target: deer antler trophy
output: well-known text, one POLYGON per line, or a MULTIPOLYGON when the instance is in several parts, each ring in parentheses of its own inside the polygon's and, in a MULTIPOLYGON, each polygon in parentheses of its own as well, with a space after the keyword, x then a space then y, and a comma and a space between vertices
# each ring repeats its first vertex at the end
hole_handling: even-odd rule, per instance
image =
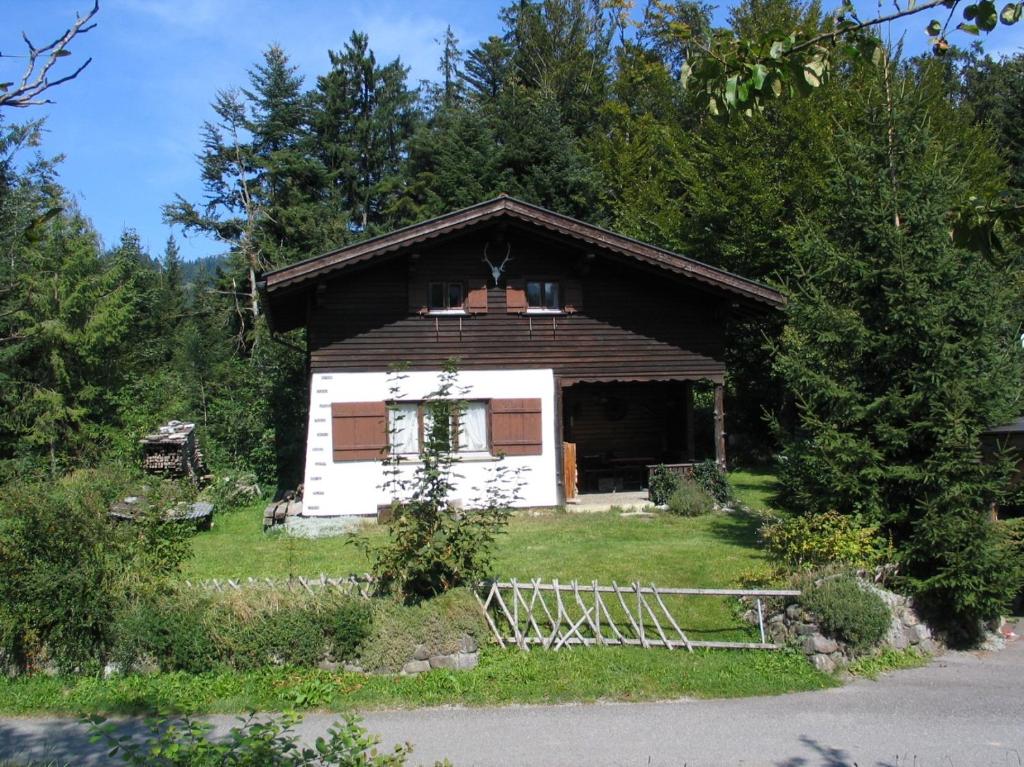
POLYGON ((498 287, 499 281, 503 274, 507 264, 511 259, 511 244, 508 244, 505 258, 499 265, 495 265, 490 262, 487 255, 489 242, 484 245, 484 256, 482 260, 487 264, 491 272, 495 287, 498 287))

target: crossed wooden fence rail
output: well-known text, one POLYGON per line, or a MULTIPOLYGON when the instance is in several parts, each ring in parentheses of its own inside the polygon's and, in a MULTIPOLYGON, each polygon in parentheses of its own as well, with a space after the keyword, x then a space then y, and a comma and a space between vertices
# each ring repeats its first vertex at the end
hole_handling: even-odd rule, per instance
POLYGON ((298 576, 287 578, 210 579, 196 582, 186 581, 187 587, 195 587, 208 591, 223 593, 248 589, 260 589, 291 592, 304 591, 311 593, 335 591, 348 596, 356 596, 367 598, 373 594, 374 580, 371 575, 335 577, 320 574, 319 576, 309 577, 298 576))
POLYGON ((492 633, 501 647, 514 646, 526 651, 535 646, 556 650, 573 645, 626 645, 646 648, 663 647, 671 649, 720 648, 774 650, 781 646, 766 640, 763 598, 799 596, 801 592, 796 590, 775 590, 660 588, 652 584, 644 586, 637 582, 621 586, 614 581, 609 587, 592 580, 590 584, 531 581, 523 583, 513 579, 507 582, 494 581, 484 584, 477 597, 492 633), (664 598, 670 596, 725 596, 754 598, 760 642, 691 640, 671 612, 664 598))

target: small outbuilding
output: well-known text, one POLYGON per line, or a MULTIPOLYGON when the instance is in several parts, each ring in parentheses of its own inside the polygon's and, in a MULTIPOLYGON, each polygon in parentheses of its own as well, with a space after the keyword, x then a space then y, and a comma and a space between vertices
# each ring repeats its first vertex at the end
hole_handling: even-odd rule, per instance
POLYGON ((457 500, 471 506, 499 457, 526 472, 521 506, 555 506, 579 493, 644 485, 648 466, 660 463, 683 466, 708 457, 726 466, 724 327, 731 318, 762 315, 784 305, 785 298, 772 288, 694 260, 507 196, 503 196, 267 273, 263 285, 268 317, 275 332, 307 327, 310 380, 303 516, 374 515, 392 500, 385 494, 383 456, 399 454, 413 468, 424 436, 424 400, 435 388, 445 360, 458 358, 464 411, 459 418, 457 500), (401 362, 407 366, 398 392, 390 369, 401 362))

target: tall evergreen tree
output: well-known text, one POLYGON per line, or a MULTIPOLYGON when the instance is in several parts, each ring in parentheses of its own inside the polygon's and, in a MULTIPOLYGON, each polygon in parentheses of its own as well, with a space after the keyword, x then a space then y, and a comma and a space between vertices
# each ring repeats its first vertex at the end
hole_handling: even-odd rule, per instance
POLYGON ((404 165, 409 142, 417 126, 416 93, 407 87, 408 68, 397 59, 383 66, 379 66, 365 34, 354 32, 341 52, 328 51, 332 69, 317 81, 315 126, 318 153, 329 175, 331 206, 345 217, 348 233, 353 238, 375 233, 394 224, 390 209, 402 192, 404 165))
POLYGON ((486 102, 495 100, 510 76, 512 51, 511 46, 500 36, 492 35, 482 42, 479 46, 468 53, 466 59, 464 76, 470 95, 479 101, 486 102))
POLYGON ((938 622, 970 632, 998 612, 1013 593, 1017 571, 1000 547, 988 516, 989 505, 1005 491, 1007 475, 979 458, 981 430, 1018 414, 1024 369, 1018 335, 1021 287, 1018 271, 951 244, 947 214, 968 192, 963 183, 983 167, 998 178, 999 164, 981 131, 969 125, 969 115, 952 109, 941 88, 941 78, 927 70, 907 73, 890 106, 883 78, 877 77, 849 95, 856 107, 837 127, 817 205, 804 215, 795 233, 788 323, 779 347, 776 368, 796 401, 798 429, 786 438, 782 502, 792 511, 810 514, 835 510, 883 525, 896 544, 906 583, 938 622))

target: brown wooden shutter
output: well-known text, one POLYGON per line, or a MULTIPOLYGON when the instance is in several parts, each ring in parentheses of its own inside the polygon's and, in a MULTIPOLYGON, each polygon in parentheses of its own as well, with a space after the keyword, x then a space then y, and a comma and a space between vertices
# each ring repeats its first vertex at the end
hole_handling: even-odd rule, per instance
POLYGON ((428 311, 428 300, 429 280, 428 276, 423 269, 413 266, 410 270, 408 284, 408 295, 409 309, 410 313, 421 314, 426 314, 428 311))
POLYGON ((466 311, 471 314, 487 313, 488 309, 488 295, 487 282, 484 277, 469 279, 467 286, 467 293, 465 305, 466 311))
POLYGON ((357 403, 332 403, 332 430, 333 458, 334 462, 362 460, 372 460, 382 458, 387 444, 387 417, 386 404, 382 402, 361 402, 357 403))
POLYGON ((542 411, 540 399, 493 399, 490 404, 491 418, 491 440, 493 453, 511 456, 536 455, 542 454, 542 411))
POLYGON ((567 280, 564 284, 564 291, 563 310, 570 314, 578 312, 582 310, 583 297, 582 294, 582 286, 579 280, 567 280))
POLYGON ((508 313, 522 313, 527 311, 528 307, 524 280, 520 279, 508 280, 506 288, 506 301, 508 313))

